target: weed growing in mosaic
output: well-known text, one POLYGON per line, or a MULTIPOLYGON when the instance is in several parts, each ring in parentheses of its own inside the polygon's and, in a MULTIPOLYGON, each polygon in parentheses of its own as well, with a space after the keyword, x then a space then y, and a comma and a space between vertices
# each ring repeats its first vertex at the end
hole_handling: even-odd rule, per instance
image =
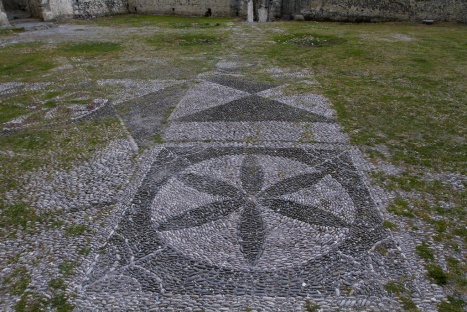
POLYGON ((444 301, 439 304, 438 307, 438 311, 441 312, 461 312, 465 311, 466 305, 466 304, 463 300, 456 298, 452 296, 448 296, 448 301, 444 301))
POLYGON ((399 301, 400 300, 405 311, 414 312, 421 311, 417 308, 416 304, 408 297, 403 296, 399 297, 399 301))
POLYGON ((415 247, 419 256, 423 259, 430 260, 434 260, 434 255, 432 251, 430 250, 429 245, 425 242, 424 242, 420 245, 415 247))
POLYGON ((403 284, 399 282, 394 281, 390 281, 384 285, 385 290, 393 294, 398 295, 405 292, 406 290, 403 284))
POLYGON ((448 276, 439 265, 431 263, 426 266, 426 268, 428 272, 428 276, 433 279, 435 283, 439 285, 443 285, 447 284, 448 280, 448 276))
POLYGON ((70 276, 74 274, 75 272, 74 270, 77 265, 76 263, 72 261, 67 260, 63 262, 58 266, 60 272, 65 278, 70 276))
POLYGON ((68 227, 65 231, 67 235, 76 236, 82 235, 83 234, 89 231, 89 229, 86 225, 82 224, 79 224, 68 227))
POLYGON ((384 220, 383 223, 383 227, 389 229, 397 229, 397 225, 394 223, 388 220, 384 220))

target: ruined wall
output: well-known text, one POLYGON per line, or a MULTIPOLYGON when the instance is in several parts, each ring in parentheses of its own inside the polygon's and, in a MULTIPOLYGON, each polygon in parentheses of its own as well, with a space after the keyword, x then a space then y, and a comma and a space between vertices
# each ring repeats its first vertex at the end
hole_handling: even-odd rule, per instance
POLYGON ((216 17, 224 17, 241 16, 246 15, 246 2, 239 0, 128 0, 128 8, 131 13, 145 13, 167 15, 198 16, 203 16, 208 12, 209 8, 212 15, 210 15, 216 17))
MULTIPOLYGON (((399 21, 420 21, 424 19, 433 19, 439 21, 467 22, 467 0, 265 0, 268 4, 268 21, 275 18, 290 19, 297 15, 301 15, 307 20, 323 20, 361 22, 399 21)), ((73 16, 79 18, 86 18, 98 16, 128 13, 134 13, 168 15, 204 16, 210 10, 212 17, 233 17, 238 16, 246 18, 247 14, 247 0, 2 0, 8 3, 21 3, 29 1, 30 11, 37 10, 30 4, 42 1, 38 8, 42 7, 44 19, 73 16)), ((253 0, 257 5, 260 0, 253 0)))
POLYGON ((73 13, 74 17, 81 18, 87 18, 107 15, 111 15, 128 13, 128 0, 72 0, 73 13))
POLYGON ((2 1, 0 1, 0 26, 9 26, 9 24, 7 16, 5 12, 4 7, 2 1))
POLYGON ((50 20, 60 18, 68 18, 73 17, 73 10, 72 1, 70 0, 48 0, 46 5, 44 5, 43 12, 43 19, 47 21, 48 20, 50 20))
POLYGON ((20 10, 26 11, 28 8, 28 0, 3 0, 4 9, 7 11, 20 10))
POLYGON ((42 18, 42 11, 43 9, 42 0, 3 0, 4 7, 5 11, 14 11, 19 10, 27 12, 33 17, 37 17, 42 18))
POLYGON ((467 0, 283 0, 281 14, 283 18, 287 19, 299 14, 304 16, 306 20, 327 20, 340 21, 363 22, 396 21, 419 21, 425 19, 433 19, 439 21, 448 21, 467 22, 467 0))

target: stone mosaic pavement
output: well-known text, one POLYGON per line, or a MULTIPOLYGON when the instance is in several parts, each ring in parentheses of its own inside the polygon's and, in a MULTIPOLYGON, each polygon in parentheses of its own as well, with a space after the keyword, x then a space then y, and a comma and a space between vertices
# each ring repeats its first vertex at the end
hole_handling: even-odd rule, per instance
MULTIPOLYGON (((8 252, 0 257, 14 256, 14 250, 34 250, 21 258, 32 273, 31 289, 46 293, 47 282, 58 275, 57 264, 74 257, 79 264, 74 275, 66 278, 71 303, 80 311, 305 311, 316 304, 323 311, 398 311, 401 304, 383 288, 387 282, 403 280, 415 304, 423 311, 435 311, 437 303, 444 297, 441 288, 426 281, 425 272, 414 253, 416 241, 403 232, 392 233, 383 227, 384 209, 389 200, 385 193, 368 183, 367 172, 372 166, 365 162, 357 148, 352 146, 336 119, 331 103, 321 94, 312 93, 302 94, 290 92, 287 82, 317 84, 310 70, 294 71, 268 67, 266 73, 283 82, 274 84, 246 75, 244 64, 236 58, 219 61, 216 69, 189 80, 106 79, 86 82, 97 85, 114 100, 96 99, 95 111, 75 112, 74 121, 105 116, 117 116, 122 122, 122 135, 86 163, 79 163, 67 171, 55 171, 52 176, 39 171, 25 178, 24 197, 37 209, 47 210, 53 207, 67 211, 71 224, 80 224, 88 220, 89 232, 80 237, 63 236, 63 230, 45 231, 33 237, 20 233, 0 247, 8 252), (42 258, 48 258, 48 265, 29 265, 42 258), (48 245, 51 251, 35 248, 42 244, 48 245), (79 252, 89 247, 89 255, 79 252)), ((51 88, 49 83, 37 84, 0 84, 0 95, 33 88, 51 88)), ((15 304, 6 300, 5 307, 15 304)), ((63 69, 75 71, 72 65, 63 69)))
MULTIPOLYGON (((83 310, 100 309, 172 311, 242 311, 250 309, 260 311, 300 311, 316 303, 323 311, 338 310, 393 311, 401 308, 396 300, 387 296, 384 286, 387 282, 409 276, 414 280, 421 279, 404 253, 400 238, 393 237, 382 225, 383 218, 380 210, 383 200, 368 185, 365 178, 365 164, 356 148, 350 146, 326 98, 317 94, 290 95, 286 92, 288 84, 278 85, 261 82, 242 75, 241 70, 220 68, 192 81, 161 82, 161 88, 142 97, 114 104, 115 110, 131 133, 138 146, 155 146, 150 142, 155 134, 162 133, 165 142, 149 150, 127 200, 120 205, 121 217, 110 231, 102 250, 88 265, 85 273, 76 281, 78 291, 77 306, 83 310)), ((414 301, 428 311, 434 307, 420 287, 432 287, 422 281, 409 286, 414 293, 414 301)))

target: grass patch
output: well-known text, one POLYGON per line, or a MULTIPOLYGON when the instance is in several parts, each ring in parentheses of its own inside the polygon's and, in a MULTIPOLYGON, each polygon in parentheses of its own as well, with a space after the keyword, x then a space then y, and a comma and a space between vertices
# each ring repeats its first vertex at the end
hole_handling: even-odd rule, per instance
POLYGON ((161 133, 157 133, 152 137, 152 141, 157 144, 161 144, 165 143, 165 140, 163 138, 161 133))
POLYGON ((5 29, 0 29, 0 36, 10 36, 15 35, 19 33, 25 32, 25 29, 11 28, 3 28, 5 29))
POLYGON ((293 45, 297 45, 301 47, 324 47, 333 45, 345 42, 344 38, 340 38, 330 35, 316 34, 297 33, 299 34, 290 34, 277 36, 273 39, 278 43, 283 44, 293 45))
POLYGON ((398 295, 405 292, 406 290, 403 284, 399 282, 394 281, 390 281, 384 285, 385 290, 393 294, 398 295))
POLYGON ((66 287, 64 280, 61 278, 51 279, 48 285, 50 287, 54 289, 64 290, 66 287))
POLYGON ((91 250, 91 248, 87 247, 83 248, 82 248, 78 250, 78 254, 87 256, 88 255, 90 254, 91 250))
POLYGON ((69 312, 73 311, 74 308, 75 307, 67 302, 68 298, 65 294, 61 293, 60 293, 51 298, 49 305, 53 308, 58 312, 69 312))
POLYGON ((306 300, 305 305, 305 311, 308 312, 318 312, 320 309, 320 305, 312 303, 310 300, 306 300))
POLYGON ((438 306, 438 311, 441 312, 464 312, 466 307, 466 303, 462 300, 454 297, 452 296, 448 296, 448 301, 445 301, 441 302, 438 306))
POLYGON ((425 242, 424 242, 420 245, 416 246, 416 250, 418 255, 423 259, 428 260, 434 260, 434 256, 433 252, 429 249, 429 245, 425 242))
POLYGON ((409 298, 404 296, 400 296, 399 299, 401 303, 404 310, 407 311, 414 312, 419 311, 419 310, 413 301, 409 298))
POLYGON ((66 278, 74 274, 75 272, 74 270, 76 266, 77 268, 77 263, 67 260, 63 262, 58 266, 58 267, 60 271, 64 278, 66 278))
POLYGON ((39 44, 23 44, 21 45, 15 45, 4 48, 0 48, 0 80, 25 79, 40 76, 56 66, 53 59, 44 56, 45 48, 39 44))
POLYGON ((0 123, 3 123, 11 120, 27 113, 28 111, 26 108, 18 105, 13 105, 6 103, 0 103, 0 123))
POLYGON ((4 281, 4 285, 7 285, 9 292, 11 295, 20 296, 22 295, 29 285, 31 281, 31 278, 26 268, 24 267, 19 267, 14 270, 4 281))
POLYGON ((383 227, 387 229, 397 229, 397 225, 394 223, 388 220, 384 220, 383 223, 383 227))
POLYGON ((116 43, 108 42, 84 42, 86 43, 71 44, 71 43, 64 46, 61 50, 66 53, 70 54, 91 55, 96 55, 119 51, 122 48, 120 44, 116 43))
POLYGON ((396 198, 393 203, 393 204, 388 207, 387 210, 397 215, 406 217, 410 218, 414 218, 413 210, 409 207, 409 203, 405 200, 401 198, 396 198))
POLYGON ((45 305, 46 301, 44 297, 43 296, 33 292, 29 292, 23 294, 20 299, 14 306, 13 308, 15 312, 35 312, 44 311, 45 309, 45 305))
MULTIPOLYGON (((21 183, 18 179, 25 173, 50 164, 52 158, 54 168, 65 168, 78 158, 86 159, 99 147, 109 140, 109 136, 114 136, 120 127, 118 119, 111 119, 88 121, 71 126, 62 126, 51 129, 28 129, 8 135, 0 135, 0 145, 4 151, 9 151, 14 155, 0 154, 0 174, 4 183, 0 184, 0 194, 4 194, 7 190, 20 187, 21 183), (102 134, 96 137, 95 133, 102 134)), ((1 208, 6 210, 7 220, 0 218, 1 222, 5 222, 23 226, 29 220, 34 222, 39 220, 32 210, 22 204, 1 208), (21 216, 29 216, 24 218, 21 216)))
POLYGON ((37 214, 35 210, 24 203, 18 203, 11 205, 6 205, 2 206, 1 210, 2 212, 0 216, 0 226, 3 228, 15 228, 20 227, 24 229, 28 227, 33 227, 35 222, 42 222, 43 219, 37 214))
POLYGON ((218 44, 220 42, 220 38, 213 35, 200 33, 194 33, 192 34, 183 34, 174 36, 170 36, 162 38, 153 39, 149 39, 148 42, 153 45, 159 45, 161 42, 165 45, 176 45, 184 47, 195 46, 201 46, 218 44))
POLYGON ((435 264, 431 263, 426 266, 428 273, 429 277, 434 280, 435 283, 439 285, 446 285, 448 281, 448 275, 443 271, 441 267, 435 264))
POLYGON ((89 231, 89 229, 86 225, 82 224, 76 224, 78 225, 74 225, 67 228, 65 232, 66 232, 66 235, 73 236, 79 236, 89 231))

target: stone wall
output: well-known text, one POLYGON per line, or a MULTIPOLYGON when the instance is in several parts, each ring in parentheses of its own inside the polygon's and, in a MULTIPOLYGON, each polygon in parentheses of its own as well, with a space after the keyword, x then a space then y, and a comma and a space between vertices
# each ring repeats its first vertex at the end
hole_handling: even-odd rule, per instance
POLYGON ((21 10, 26 11, 28 8, 28 0, 2 0, 4 8, 6 11, 21 10))
POLYGON ((420 21, 424 19, 433 19, 439 21, 444 21, 467 22, 467 0, 282 0, 282 11, 278 14, 286 19, 291 18, 295 15, 303 15, 306 20, 326 20, 339 21, 362 22, 399 21, 420 21))
MULTIPOLYGON (((425 19, 433 19, 437 21, 447 21, 467 23, 467 0, 267 0, 268 12, 268 21, 275 18, 290 19, 298 15, 306 20, 323 20, 361 22, 399 21, 414 21, 418 22, 425 19)), ((6 10, 18 9, 19 7, 30 12, 34 16, 41 17, 47 20, 63 17, 69 17, 86 18, 98 16, 129 13, 192 16, 203 16, 207 14, 214 17, 232 17, 239 16, 246 19, 247 13, 247 0, 3 0, 6 10)), ((257 7, 261 0, 252 0, 255 4, 255 20, 258 20, 257 7)), ((3 16, 0 12, 0 21, 3 16)))
POLYGON ((223 17, 246 16, 246 2, 239 0, 128 0, 128 4, 129 12, 134 13, 145 13, 167 15, 198 16, 202 16, 211 14, 211 16, 218 17, 223 17))
POLYGON ((0 26, 9 26, 9 24, 7 16, 5 12, 4 7, 2 1, 0 1, 0 26))
POLYGON ((43 19, 46 20, 50 20, 60 18, 69 18, 73 17, 73 6, 71 0, 48 0, 48 4, 44 6, 43 13, 43 19))
POLYGON ((73 15, 77 18, 88 18, 107 15, 111 15, 128 13, 128 0, 72 0, 73 15))

